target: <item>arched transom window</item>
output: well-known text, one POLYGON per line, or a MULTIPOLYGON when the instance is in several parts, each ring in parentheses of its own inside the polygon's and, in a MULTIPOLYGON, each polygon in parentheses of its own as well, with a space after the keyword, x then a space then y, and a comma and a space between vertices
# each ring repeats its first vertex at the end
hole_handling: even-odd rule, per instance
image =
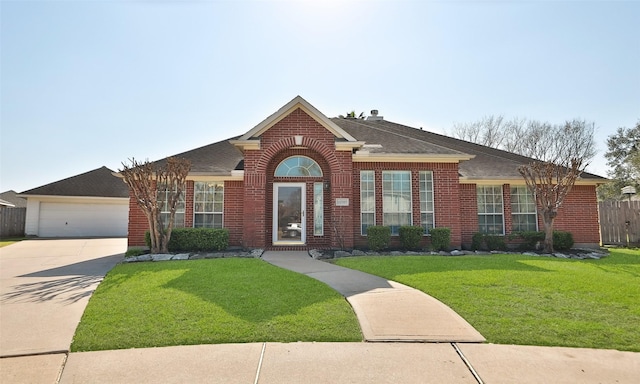
POLYGON ((277 167, 275 171, 275 176, 288 177, 307 177, 322 176, 322 171, 320 167, 313 159, 303 156, 292 156, 282 161, 277 167))

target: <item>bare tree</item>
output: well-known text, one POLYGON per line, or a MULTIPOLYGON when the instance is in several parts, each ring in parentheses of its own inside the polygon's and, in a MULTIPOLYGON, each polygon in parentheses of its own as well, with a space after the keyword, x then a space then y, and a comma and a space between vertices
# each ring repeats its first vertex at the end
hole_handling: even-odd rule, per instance
POLYGON ((543 219, 545 236, 544 243, 544 252, 553 253, 553 229, 554 221, 565 198, 570 191, 583 170, 583 161, 579 158, 572 158, 569 164, 557 164, 550 162, 535 161, 529 164, 518 167, 518 170, 525 180, 527 187, 535 197, 538 209, 543 219))
POLYGON ((535 120, 528 120, 516 118, 506 121, 503 116, 486 116, 476 122, 453 125, 452 136, 460 139, 495 148, 501 149, 545 162, 550 162, 558 164, 569 164, 573 158, 581 158, 586 165, 595 156, 596 148, 594 137, 595 124, 578 119, 569 120, 562 124, 552 124, 535 120))
POLYGON ((176 207, 184 191, 186 178, 190 170, 191 165, 190 161, 182 158, 169 157, 161 166, 155 166, 147 160, 139 162, 132 158, 129 164, 122 163, 123 168, 119 171, 123 176, 139 206, 148 220, 151 242, 151 253, 167 253, 175 218, 176 207), (164 223, 161 213, 165 202, 170 212, 168 223, 164 223))

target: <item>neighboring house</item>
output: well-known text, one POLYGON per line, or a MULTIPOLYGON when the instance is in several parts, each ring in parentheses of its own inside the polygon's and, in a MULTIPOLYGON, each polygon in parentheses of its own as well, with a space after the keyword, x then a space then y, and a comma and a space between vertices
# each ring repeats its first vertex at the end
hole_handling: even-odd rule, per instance
POLYGON ((27 210, 25 228, 26 236, 53 237, 122 237, 127 236, 129 208, 128 187, 124 182, 113 175, 113 171, 106 167, 102 167, 91 171, 26 191, 18 195, 27 199, 27 210))
MULTIPOLYGON (((451 228, 452 247, 469 247, 474 233, 481 232, 505 235, 517 230, 536 230, 542 227, 533 199, 516 167, 531 162, 530 158, 386 121, 374 111, 368 119, 328 118, 301 97, 297 97, 243 135, 174 155, 191 160, 192 166, 187 182, 184 200, 179 206, 176 218, 177 226, 228 228, 231 245, 266 248, 343 248, 367 247, 366 228, 372 225, 390 226, 395 236, 400 225, 420 225, 426 230, 423 245, 429 245, 428 231, 435 226, 451 228)), ((567 198, 556 220, 555 228, 572 232, 576 245, 597 246, 600 241, 595 187, 607 179, 584 172, 567 198)), ((129 217, 129 247, 143 246, 148 221, 132 199, 129 217)), ((399 244, 396 236, 392 242, 399 244)))
POLYGON ((25 221, 26 213, 26 200, 17 196, 17 192, 10 190, 0 193, 0 237, 5 238, 16 237, 20 237, 24 236, 25 221))
POLYGON ((18 208, 26 208, 27 203, 26 199, 20 197, 17 192, 16 192, 12 190, 9 190, 4 192, 0 193, 0 199, 13 205, 13 207, 18 208))

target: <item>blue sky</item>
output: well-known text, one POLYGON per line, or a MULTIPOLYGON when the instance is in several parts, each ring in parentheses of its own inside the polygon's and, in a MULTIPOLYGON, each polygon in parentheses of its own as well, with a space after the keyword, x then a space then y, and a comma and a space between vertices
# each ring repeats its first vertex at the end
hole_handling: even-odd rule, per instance
POLYGON ((579 118, 595 122, 599 154, 588 170, 605 176, 606 138, 619 127, 632 127, 640 117, 640 4, 636 1, 177 1, 0 1, 0 9, 0 125, 0 190, 23 191, 103 166, 116 170, 129 158, 154 160, 244 133, 299 94, 330 118, 349 111, 366 112, 376 108, 388 120, 445 134, 455 122, 470 122, 491 114, 561 123, 568 119, 579 118))

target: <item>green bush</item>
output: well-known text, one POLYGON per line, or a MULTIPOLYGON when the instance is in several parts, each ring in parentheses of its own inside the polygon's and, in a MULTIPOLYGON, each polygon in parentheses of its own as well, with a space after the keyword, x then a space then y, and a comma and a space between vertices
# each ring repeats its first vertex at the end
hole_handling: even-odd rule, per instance
POLYGON ((523 231, 519 232, 515 232, 510 235, 509 238, 510 239, 518 238, 524 240, 518 247, 521 250, 535 250, 538 243, 544 241, 544 236, 545 238, 544 232, 538 231, 523 231))
MULTIPOLYGON (((202 251, 217 251, 227 249, 229 242, 229 234, 227 229, 197 228, 174 228, 169 241, 168 248, 170 252, 185 251, 193 252, 202 251)), ((148 230, 145 234, 145 241, 148 247, 151 245, 150 234, 148 230)))
POLYGON ((391 228, 386 226, 368 226, 367 229, 367 236, 368 246, 370 250, 375 251, 379 251, 388 248, 391 238, 391 228))
POLYGON ((484 245, 484 234, 480 233, 476 233, 472 236, 472 241, 471 248, 473 251, 483 249, 484 245))
POLYGON ((485 238, 484 238, 486 246, 487 247, 489 251, 498 250, 506 250, 506 244, 504 236, 496 235, 485 235, 485 238))
POLYGON ((413 250, 418 248, 424 234, 424 228, 421 226, 401 226, 399 229, 399 237, 401 244, 402 248, 406 250, 413 250))
POLYGON ((564 231, 553 231, 553 243, 554 249, 559 250, 567 250, 572 248, 574 244, 574 241, 571 233, 564 231))
POLYGON ((506 246, 505 237, 500 235, 496 235, 481 233, 475 233, 472 238, 472 250, 485 250, 489 251, 500 250, 506 250, 506 246))
MULTIPOLYGON (((544 231, 527 231, 523 232, 516 232, 511 235, 510 238, 516 237, 525 240, 520 246, 521 249, 534 250, 538 242, 544 242, 545 236, 544 231)), ((575 244, 571 233, 564 231, 553 231, 553 239, 554 249, 559 250, 568 250, 575 244)))
POLYGON ((448 250, 450 248, 450 244, 451 230, 448 228, 442 227, 440 228, 436 228, 430 229, 429 234, 430 232, 431 238, 431 244, 434 251, 448 250))

